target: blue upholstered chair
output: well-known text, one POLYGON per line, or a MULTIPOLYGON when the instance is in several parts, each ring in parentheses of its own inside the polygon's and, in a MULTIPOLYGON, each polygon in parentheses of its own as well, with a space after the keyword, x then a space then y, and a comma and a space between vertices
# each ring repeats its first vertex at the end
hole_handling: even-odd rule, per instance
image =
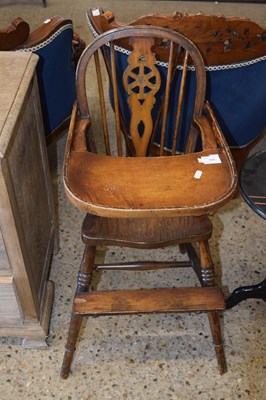
MULTIPOLYGON (((30 51, 36 53, 39 57, 39 61, 37 67, 37 74, 46 140, 49 143, 54 140, 67 128, 73 104, 76 98, 75 83, 75 69, 78 58, 85 46, 85 43, 79 39, 78 35, 73 30, 73 25, 71 20, 56 16, 46 21, 28 34, 27 38, 19 41, 15 37, 15 32, 12 33, 16 42, 9 42, 9 48, 0 48, 2 50, 30 51)), ((26 23, 17 17, 13 24, 18 30, 22 23, 26 23)))
MULTIPOLYGON (((128 24, 131 25, 150 25, 166 27, 183 33, 195 43, 201 52, 206 66, 207 74, 207 98, 213 107, 222 130, 234 156, 238 169, 253 145, 259 140, 266 125, 266 78, 266 37, 265 30, 250 20, 243 18, 227 18, 223 16, 210 16, 202 14, 187 14, 175 13, 171 15, 148 15, 128 24)), ((116 21, 112 12, 104 12, 100 8, 88 10, 87 15, 88 24, 94 36, 124 24, 116 21)), ((117 47, 117 54, 121 67, 121 74, 124 72, 125 55, 130 49, 123 47, 123 43, 119 43, 117 47)), ((164 61, 166 57, 160 47, 155 45, 154 52, 161 51, 160 58, 161 62, 159 67, 163 80, 166 75, 167 67, 164 61)), ((190 128, 190 117, 193 110, 190 110, 181 125, 188 135, 190 128)), ((165 144, 166 149, 170 147, 173 128, 173 121, 169 121, 167 138, 165 144)), ((176 149, 177 153, 185 151, 184 144, 178 141, 176 149)), ((192 87, 195 83, 195 73, 191 69, 189 78, 192 87)), ((174 90, 171 97, 172 106, 176 107, 174 90)), ((124 99, 124 113, 128 113, 127 99, 124 99)), ((176 87, 180 84, 178 78, 174 78, 176 87)), ((187 106, 191 101, 187 96, 187 106)), ((155 137, 155 143, 159 139, 155 137)), ((155 115, 159 112, 155 110, 155 115)))

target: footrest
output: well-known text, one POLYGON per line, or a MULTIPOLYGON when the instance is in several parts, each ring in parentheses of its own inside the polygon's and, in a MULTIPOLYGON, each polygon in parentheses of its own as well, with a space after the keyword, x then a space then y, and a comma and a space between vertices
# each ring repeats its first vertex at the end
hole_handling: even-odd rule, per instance
POLYGON ((188 288, 184 287, 182 288, 171 288, 147 289, 112 291, 98 291, 86 293, 77 293, 74 300, 74 313, 84 315, 113 314, 153 313, 183 312, 202 311, 206 312, 213 311, 221 311, 225 309, 224 295, 220 287, 198 287, 188 288))

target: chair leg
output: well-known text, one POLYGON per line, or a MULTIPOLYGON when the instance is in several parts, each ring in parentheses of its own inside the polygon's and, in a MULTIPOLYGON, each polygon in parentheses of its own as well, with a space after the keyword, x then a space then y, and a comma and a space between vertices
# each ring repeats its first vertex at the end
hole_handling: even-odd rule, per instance
POLYGON ((223 344, 221 332, 220 319, 220 313, 218 312, 209 312, 208 315, 209 322, 211 330, 213 341, 214 346, 220 374, 224 374, 227 370, 226 360, 225 357, 223 344))
POLYGON ((179 244, 179 250, 181 254, 186 254, 187 252, 186 244, 181 244, 183 243, 179 244))
POLYGON ((203 241, 199 243, 200 261, 200 265, 201 269, 200 274, 201 272, 201 281, 203 286, 214 286, 214 268, 213 263, 210 252, 208 241, 203 241))
MULTIPOLYGON (((214 345, 218 364, 218 367, 221 374, 225 373, 227 369, 222 338, 220 322, 220 312, 209 312, 208 317, 214 345)), ((199 243, 201 267, 202 282, 204 286, 214 286, 214 268, 210 252, 208 241, 203 241, 199 243)))
MULTIPOLYGON (((78 337, 83 317, 84 316, 77 315, 72 312, 67 342, 65 349, 64 357, 61 369, 61 378, 65 379, 69 376, 70 368, 75 350, 78 337)), ((77 282, 77 288, 76 292, 87 292, 90 284, 95 257, 96 247, 86 245, 85 248, 83 258, 80 267, 77 282)))
POLYGON ((66 379, 68 378, 70 372, 70 368, 73 358, 76 347, 76 344, 78 337, 83 317, 75 315, 72 312, 69 328, 67 343, 65 347, 65 351, 62 365, 61 370, 61 378, 66 379))

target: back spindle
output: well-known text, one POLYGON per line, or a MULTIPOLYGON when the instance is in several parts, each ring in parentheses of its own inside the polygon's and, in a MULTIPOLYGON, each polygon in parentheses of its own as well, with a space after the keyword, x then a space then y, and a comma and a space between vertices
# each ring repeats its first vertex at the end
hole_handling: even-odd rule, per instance
POLYGON ((172 155, 174 155, 175 154, 177 141, 181 116, 182 109, 184 98, 185 87, 187 75, 188 66, 188 62, 189 54, 187 50, 185 53, 181 82, 180 85, 180 89, 178 103, 176 112, 176 116, 174 132, 172 147, 172 155))
POLYGON ((111 154, 109 137, 108 128, 107 116, 106 111, 104 93, 102 77, 99 55, 98 51, 97 50, 94 54, 95 66, 97 78, 99 95, 100 104, 102 120, 104 137, 104 142, 105 146, 106 154, 109 155, 111 154))
POLYGON ((115 120, 116 128, 117 146, 117 150, 118 156, 122 157, 122 137, 121 133, 120 114, 119 102, 118 93, 118 86, 117 79, 116 62, 114 44, 113 42, 110 43, 111 57, 111 68, 112 80, 112 84, 114 99, 114 104, 115 120))

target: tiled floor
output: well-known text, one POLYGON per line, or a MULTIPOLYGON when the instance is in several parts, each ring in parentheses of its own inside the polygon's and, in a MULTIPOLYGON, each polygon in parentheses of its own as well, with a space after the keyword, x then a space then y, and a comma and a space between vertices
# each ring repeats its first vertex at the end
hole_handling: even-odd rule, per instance
MULTIPOLYGON (((107 400, 111 399, 150 400, 158 399, 189 400, 193 399, 208 400, 266 400, 266 354, 265 303, 254 299, 243 302, 233 309, 225 312, 222 321, 229 372, 222 376, 218 373, 206 315, 192 314, 121 317, 90 318, 84 326, 73 364, 73 373, 66 382, 60 379, 59 374, 64 348, 77 272, 83 248, 80 238, 80 227, 83 215, 69 203, 63 192, 61 171, 65 137, 58 142, 58 174, 53 170, 53 184, 58 186, 60 237, 60 251, 53 259, 50 278, 55 282, 55 298, 48 341, 49 347, 45 350, 30 350, 23 347, 20 339, 4 338, 0 339, 0 400, 20 399, 107 400)), ((213 257, 223 284, 231 292, 236 286, 256 283, 264 279, 266 261, 265 250, 266 224, 238 198, 222 209, 213 217, 214 233, 211 243, 213 257)), ((211 13, 248 16, 262 24, 266 13, 266 6, 246 4, 160 1, 118 1, 48 0, 48 7, 43 10, 40 0, 26 1, 22 4, 17 1, 8 2, 3 0, 0 7, 1 27, 10 22, 13 17, 19 15, 34 26, 50 16, 62 15, 73 19, 77 31, 88 43, 91 37, 86 25, 85 8, 99 5, 106 10, 111 8, 121 20, 129 20, 148 12, 177 10, 194 12, 200 10, 211 13)), ((173 271, 158 277, 167 284, 183 279, 194 284, 194 279, 185 270, 181 276, 173 271)), ((116 250, 110 252, 107 248, 106 257, 135 257, 137 252, 116 250)), ((176 248, 152 254, 159 260, 163 255, 171 259, 176 257, 176 248)), ((147 273, 146 284, 152 284, 158 274, 147 273)), ((138 272, 129 280, 129 285, 137 284, 139 276, 138 272)), ((113 273, 112 282, 119 286, 121 279, 113 273)), ((107 288, 108 282, 104 279, 103 284, 107 288)), ((51 155, 56 147, 50 149, 51 155)), ((105 254, 104 249, 99 257, 105 254)))

